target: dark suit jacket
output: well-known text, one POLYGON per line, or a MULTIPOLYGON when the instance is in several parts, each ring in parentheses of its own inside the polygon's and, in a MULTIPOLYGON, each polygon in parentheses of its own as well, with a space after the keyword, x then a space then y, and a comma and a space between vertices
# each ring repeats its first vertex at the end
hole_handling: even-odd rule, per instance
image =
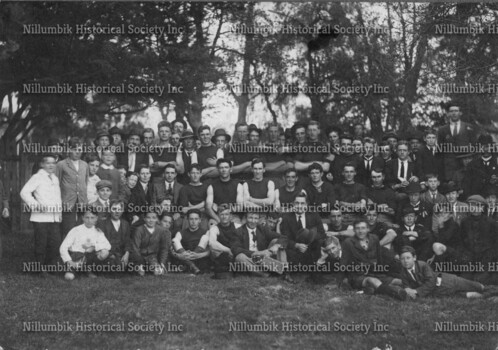
POLYGON ((140 225, 133 235, 131 244, 132 244, 133 256, 146 256, 153 255, 157 256, 157 260, 161 265, 166 263, 171 246, 171 232, 160 226, 156 226, 152 235, 144 225, 140 225))
POLYGON ((401 278, 404 286, 408 287, 417 291, 418 296, 425 297, 433 293, 436 288, 436 283, 437 275, 428 264, 422 261, 415 261, 415 281, 407 269, 403 268, 401 274, 401 278))
MULTIPOLYGON (((472 125, 464 122, 461 122, 459 133, 453 137, 450 128, 450 124, 446 124, 438 129, 438 144, 443 147, 448 146, 467 146, 476 142, 476 132, 472 125)), ((456 158, 456 154, 446 152, 443 158, 444 176, 446 181, 452 180, 453 173, 461 167, 461 162, 456 158)))
POLYGON ((465 182, 468 183, 469 187, 467 191, 469 195, 478 194, 482 196, 486 196, 486 191, 489 186, 494 186, 490 183, 492 175, 498 175, 498 160, 496 156, 492 156, 487 167, 480 156, 473 160, 468 164, 468 168, 465 174, 467 178, 465 182))
POLYGON ((142 185, 139 180, 137 184, 131 191, 130 204, 129 204, 131 216, 136 215, 141 217, 142 212, 134 207, 141 206, 139 207, 147 206, 152 206, 152 202, 153 182, 148 182, 147 193, 144 190, 142 185))
MULTIPOLYGON (((234 256, 242 253, 250 257, 254 252, 249 249, 250 245, 249 238, 250 240, 247 225, 244 225, 235 230, 235 235, 231 243, 231 249, 234 256)), ((277 239, 277 243, 281 243, 284 248, 285 246, 285 239, 279 234, 275 232, 271 231, 267 227, 256 226, 256 242, 258 251, 262 251, 268 248, 271 241, 277 239)))
MULTIPOLYGON (((401 183, 397 176, 398 172, 398 166, 399 164, 398 159, 394 159, 386 163, 385 167, 386 179, 386 184, 390 186, 401 183)), ((405 170, 407 181, 413 176, 418 176, 420 175, 416 172, 416 168, 414 163, 408 160, 408 166, 405 170)))
MULTIPOLYGON (((355 181, 364 185, 368 187, 371 185, 371 173, 369 173, 365 167, 365 159, 362 157, 358 157, 358 166, 356 170, 357 174, 355 178, 355 181)), ((377 168, 384 169, 385 163, 382 157, 378 156, 374 156, 371 163, 370 170, 376 169, 377 168)))
MULTIPOLYGON (((444 171, 443 162, 443 154, 436 152, 434 156, 427 146, 423 146, 417 153, 417 157, 415 163, 417 170, 421 177, 424 177, 429 174, 433 174, 438 175, 440 180, 444 179, 443 178, 443 169, 444 171)), ((419 181, 425 181, 425 178, 423 178, 419 181)))
POLYGON ((121 258, 127 251, 131 253, 132 249, 131 244, 130 230, 130 226, 128 222, 124 219, 120 219, 120 227, 117 233, 110 217, 104 221, 99 223, 98 226, 104 233, 107 239, 111 245, 110 255, 115 254, 121 258))
POLYGON ((135 164, 135 168, 133 169, 128 169, 128 162, 129 152, 127 148, 125 153, 121 153, 118 158, 117 156, 118 164, 119 165, 123 165, 128 171, 133 172, 138 172, 139 170, 140 165, 144 164, 149 165, 149 154, 145 152, 137 152, 136 155, 135 164))
MULTIPOLYGON (((286 213, 283 217, 281 225, 281 233, 287 238, 288 242, 287 244, 288 248, 293 249, 295 248, 296 240, 297 235, 299 230, 298 227, 296 215, 295 213, 286 213)), ((317 213, 312 213, 306 212, 305 217, 305 225, 307 229, 315 228, 317 231, 317 238, 314 240, 320 242, 325 238, 325 233, 322 221, 317 213)))
POLYGON ((5 191, 4 185, 1 179, 0 180, 0 217, 4 208, 9 208, 9 200, 8 193, 9 192, 5 191))
MULTIPOLYGON (((162 180, 159 182, 154 183, 153 187, 152 198, 152 204, 156 204, 159 205, 158 201, 165 198, 167 194, 167 192, 166 185, 164 180, 162 180)), ((175 179, 173 187, 173 201, 172 205, 178 205, 179 201, 180 192, 183 186, 183 185, 179 183, 175 179)))

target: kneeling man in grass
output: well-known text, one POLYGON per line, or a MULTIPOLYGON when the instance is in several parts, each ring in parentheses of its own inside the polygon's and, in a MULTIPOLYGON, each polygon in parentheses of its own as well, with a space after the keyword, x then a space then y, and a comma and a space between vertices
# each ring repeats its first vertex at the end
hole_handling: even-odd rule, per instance
POLYGON ((173 240, 173 257, 182 265, 186 266, 190 272, 196 275, 204 271, 210 270, 210 262, 209 258, 210 252, 208 248, 209 236, 206 230, 200 227, 201 219, 201 211, 197 209, 191 209, 187 212, 186 216, 188 223, 188 227, 182 230, 177 232, 173 240))
POLYGON ((152 208, 145 213, 144 220, 144 224, 139 226, 134 233, 132 239, 132 252, 130 258, 130 264, 133 269, 137 271, 140 276, 144 276, 147 270, 157 276, 166 273, 165 265, 167 261, 171 245, 171 235, 169 231, 163 227, 158 225, 158 214, 152 208))
POLYGON ((63 261, 67 266, 69 270, 65 275, 65 280, 73 280, 75 277, 75 272, 79 270, 86 270, 89 277, 94 278, 97 276, 92 272, 96 265, 101 265, 104 260, 109 256, 111 245, 101 230, 95 226, 98 218, 97 212, 94 207, 88 206, 85 210, 83 218, 83 224, 75 227, 71 229, 60 246, 60 254, 63 261))

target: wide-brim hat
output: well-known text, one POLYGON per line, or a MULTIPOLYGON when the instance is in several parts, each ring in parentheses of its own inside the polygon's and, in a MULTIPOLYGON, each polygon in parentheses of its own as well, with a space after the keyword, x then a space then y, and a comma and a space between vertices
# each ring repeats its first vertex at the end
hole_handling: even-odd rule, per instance
POLYGON ((448 193, 456 191, 456 192, 460 191, 460 187, 455 183, 454 182, 450 182, 446 184, 445 184, 440 188, 439 192, 444 195, 448 193))
POLYGON ((231 137, 230 135, 226 133, 225 129, 217 129, 214 134, 212 138, 211 139, 212 143, 214 143, 216 142, 216 138, 220 136, 225 136, 225 137, 228 143, 229 142, 231 141, 231 137))
POLYGON ((182 141, 189 138, 197 139, 197 138, 192 131, 188 130, 187 130, 183 132, 181 137, 180 138, 181 142, 182 141))

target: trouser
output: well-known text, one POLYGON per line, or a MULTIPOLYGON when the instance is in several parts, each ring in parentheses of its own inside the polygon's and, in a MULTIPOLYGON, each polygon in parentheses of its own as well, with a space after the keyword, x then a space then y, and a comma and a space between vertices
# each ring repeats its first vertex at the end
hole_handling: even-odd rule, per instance
POLYGON ((156 269, 162 268, 158 259, 158 255, 156 254, 143 255, 137 254, 130 254, 130 270, 138 272, 138 268, 142 268, 144 271, 148 271, 152 272, 156 269))
MULTIPOLYGON (((243 253, 238 254, 235 258, 235 262, 237 263, 240 268, 241 272, 274 272, 279 274, 283 273, 287 266, 287 254, 285 249, 279 249, 275 257, 276 258, 268 258, 254 259, 250 257, 243 253)), ((268 249, 277 244, 277 239, 273 239, 270 243, 268 249)))
POLYGON ((82 271, 87 272, 101 272, 106 269, 100 267, 105 264, 107 257, 104 259, 100 259, 97 255, 96 251, 84 253, 80 252, 73 252, 69 251, 69 254, 73 262, 81 262, 82 264, 80 268, 72 268, 68 266, 69 271, 72 272, 82 271))
POLYGON ((56 263, 59 253, 59 248, 61 244, 60 223, 55 223, 33 222, 34 230, 34 240, 35 260, 42 265, 52 264, 56 263))
POLYGON ((71 209, 68 209, 62 212, 62 239, 63 239, 67 236, 68 232, 78 224, 79 220, 76 208, 77 208, 78 204, 77 202, 71 209))
POLYGON ((452 274, 442 273, 442 278, 441 285, 435 289, 435 295, 443 296, 444 295, 449 295, 458 293, 473 292, 483 292, 483 285, 478 282, 469 280, 452 274))
MULTIPOLYGON (((211 266, 211 260, 209 256, 207 256, 194 260, 188 260, 183 258, 182 256, 178 254, 173 250, 171 254, 173 264, 178 265, 184 266, 192 270, 194 270, 198 269, 202 271, 206 271, 210 270, 211 266)), ((199 246, 201 246, 200 243, 199 246)))

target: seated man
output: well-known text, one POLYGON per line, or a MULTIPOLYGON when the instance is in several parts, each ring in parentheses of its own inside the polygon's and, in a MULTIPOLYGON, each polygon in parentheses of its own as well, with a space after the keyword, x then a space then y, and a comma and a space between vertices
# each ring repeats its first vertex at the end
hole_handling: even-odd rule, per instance
POLYGON ((297 186, 298 179, 297 172, 295 168, 290 168, 285 171, 284 179, 286 184, 275 190, 275 204, 274 204, 276 212, 288 212, 295 198, 302 190, 301 186, 297 186))
POLYGON ((315 209, 315 212, 319 212, 321 218, 324 222, 328 222, 328 215, 331 209, 335 207, 337 201, 334 187, 331 183, 322 181, 323 173, 323 169, 321 165, 317 163, 313 163, 308 169, 309 178, 311 182, 304 187, 309 205, 315 209))
POLYGON ((259 276, 266 276, 265 271, 274 272, 280 274, 284 273, 283 269, 287 262, 285 251, 285 239, 280 235, 265 228, 258 226, 260 215, 258 212, 248 212, 246 216, 246 224, 236 229, 235 233, 235 237, 231 244, 231 248, 237 264, 237 270, 241 272, 249 272, 254 275, 259 276))
POLYGON ((435 234, 437 234, 440 226, 441 216, 447 213, 451 216, 454 221, 459 227, 463 219, 468 216, 469 212, 469 204, 458 201, 460 189, 456 184, 451 182, 446 185, 442 186, 441 192, 446 198, 446 202, 442 203, 436 203, 433 208, 433 213, 434 213, 432 221, 432 229, 435 234))
POLYGON ((440 273, 437 275, 428 264, 422 261, 417 261, 417 256, 415 250, 409 246, 404 246, 401 251, 400 258, 403 269, 402 268, 401 278, 407 294, 409 298, 416 299, 417 297, 424 298, 428 296, 446 296, 458 294, 462 294, 469 298, 482 298, 496 295, 496 289, 491 287, 485 287, 483 284, 447 273, 440 273))
POLYGON ((343 216, 341 211, 337 209, 332 209, 330 215, 330 224, 324 224, 326 227, 326 231, 325 233, 327 237, 333 236, 338 238, 340 242, 344 241, 348 237, 354 236, 353 226, 345 223, 343 220, 343 216))
POLYGON ((221 204, 218 208, 218 215, 221 221, 216 225, 211 226, 209 233, 209 247, 211 252, 211 256, 214 261, 215 269, 215 278, 226 276, 230 277, 229 268, 229 264, 234 258, 233 254, 231 250, 232 242, 235 237, 236 231, 241 225, 233 222, 231 219, 231 207, 227 204, 221 204))
POLYGON ((167 261, 171 245, 171 235, 169 231, 162 227, 157 225, 158 219, 158 215, 154 210, 149 210, 145 212, 144 220, 144 224, 139 226, 134 233, 132 239, 132 252, 130 257, 130 261, 133 269, 137 271, 140 276, 144 276, 147 271, 153 272, 156 276, 166 273, 165 265, 167 261))
POLYGON ((251 163, 251 167, 253 174, 253 178, 248 180, 243 184, 244 202, 244 206, 249 209, 262 209, 259 211, 268 211, 274 203, 275 189, 274 182, 263 176, 265 171, 265 164, 262 158, 254 158, 251 163))
POLYGON ((431 230, 433 209, 431 206, 427 205, 420 200, 422 190, 420 184, 416 182, 412 182, 406 187, 405 187, 404 191, 408 196, 408 200, 401 200, 398 206, 398 222, 402 221, 403 210, 407 208, 413 209, 417 217, 417 223, 431 230))
POLYGON ((379 243, 377 236, 370 234, 367 221, 360 218, 354 225, 355 236, 346 239, 342 247, 342 252, 341 265, 350 271, 346 273, 349 282, 354 289, 364 289, 366 293, 370 293, 383 294, 399 300, 406 300, 407 294, 401 287, 401 280, 394 278, 395 268, 395 262, 393 257, 385 253, 379 243))
POLYGON ((365 210, 367 200, 366 189, 364 185, 355 182, 356 170, 354 164, 345 164, 342 173, 344 180, 340 182, 336 185, 335 190, 340 209, 344 216, 344 222, 351 225, 356 219, 360 217, 365 210))
POLYGON ((110 205, 110 217, 103 221, 98 223, 98 227, 103 231, 107 239, 111 243, 111 248, 108 259, 109 264, 115 266, 121 266, 123 272, 128 264, 131 248, 130 226, 128 222, 122 218, 125 206, 123 200, 113 200, 110 205))
POLYGON ((295 265, 300 264, 314 266, 320 255, 320 247, 322 242, 325 237, 325 231, 321 220, 318 214, 313 212, 308 212, 308 203, 306 194, 302 193, 297 195, 294 201, 294 212, 284 214, 281 222, 280 229, 282 235, 286 237, 288 241, 287 246, 287 253, 290 263, 295 265))
POLYGON ((367 212, 366 217, 369 228, 370 233, 376 235, 379 240, 379 244, 389 250, 392 248, 392 242, 396 239, 397 235, 394 229, 389 225, 385 223, 378 220, 378 214, 377 210, 375 206, 371 206, 367 208, 367 212))
POLYGON ((426 183, 427 191, 426 191, 420 195, 420 199, 423 204, 432 208, 437 204, 446 203, 447 201, 445 196, 438 191, 439 185, 440 187, 440 182, 437 175, 433 174, 428 174, 426 177, 426 183))
POLYGON ((205 229, 200 228, 201 216, 201 212, 197 209, 192 209, 187 212, 186 217, 188 224, 187 228, 177 232, 173 240, 173 257, 181 264, 187 267, 192 274, 197 275, 204 271, 208 270, 210 266, 209 258, 210 252, 207 247, 208 245, 209 237, 205 229))
POLYGON ((416 214, 413 208, 408 207, 404 209, 402 216, 402 225, 398 228, 397 233, 398 234, 393 244, 397 254, 399 254, 402 246, 412 246, 416 251, 421 260, 427 261, 432 255, 432 249, 433 239, 431 231, 420 224, 416 224, 417 218, 416 214))
POLYGON ((372 185, 367 188, 367 204, 374 204, 377 208, 377 213, 379 214, 378 221, 385 222, 392 224, 395 220, 395 216, 397 205, 396 194, 392 189, 384 185, 385 176, 382 169, 378 168, 374 168, 371 172, 372 185))
POLYGON ((386 173, 386 183, 396 192, 398 201, 407 197, 403 190, 412 182, 418 182, 419 180, 417 170, 413 162, 410 161, 409 156, 409 146, 406 141, 402 141, 397 144, 396 148, 398 157, 386 163, 385 167, 386 173))
POLYGON ((101 264, 108 256, 111 249, 111 245, 102 231, 95 226, 98 218, 96 210, 91 206, 86 206, 83 218, 83 224, 77 226, 70 230, 61 245, 59 250, 62 260, 68 267, 69 271, 65 273, 65 280, 74 280, 76 271, 83 269, 87 271, 88 277, 94 278, 97 276, 91 271, 95 269, 95 264, 101 264))

